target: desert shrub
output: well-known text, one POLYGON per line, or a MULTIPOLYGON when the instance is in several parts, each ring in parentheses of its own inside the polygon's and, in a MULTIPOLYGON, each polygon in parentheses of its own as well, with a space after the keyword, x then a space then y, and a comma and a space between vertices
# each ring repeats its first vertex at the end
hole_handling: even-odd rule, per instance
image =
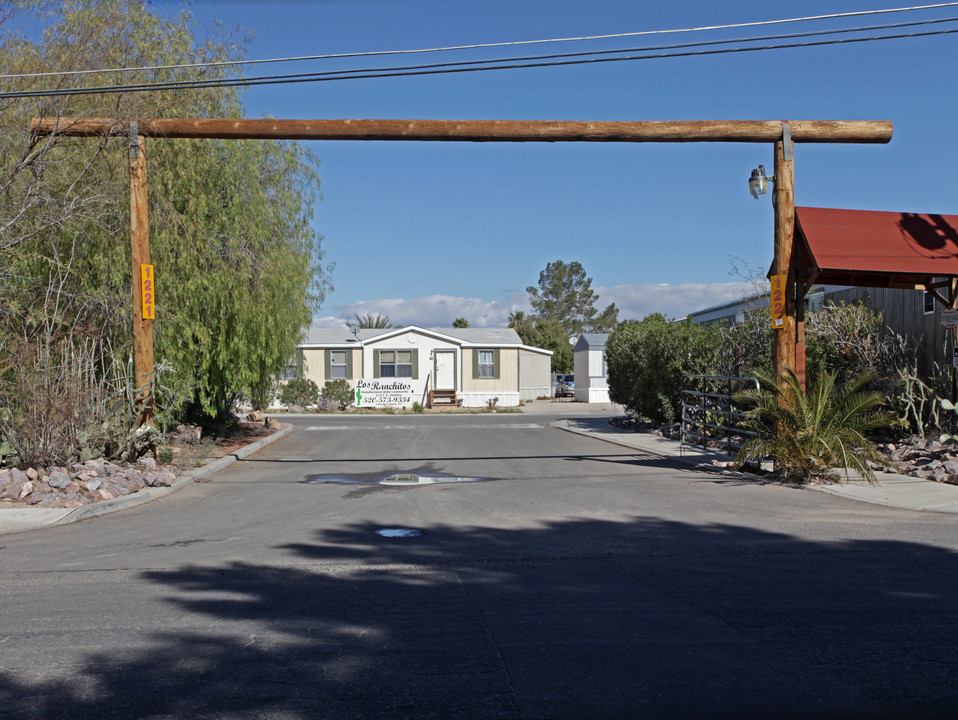
POLYGON ((770 314, 768 308, 755 308, 744 311, 741 323, 720 327, 718 331, 723 340, 717 345, 715 361, 716 374, 724 376, 753 376, 757 373, 771 374, 772 370, 773 339, 770 314))
POLYGON ((315 382, 306 378, 298 378, 290 380, 281 388, 279 398, 282 404, 288 406, 297 405, 306 408, 317 405, 319 397, 319 389, 315 382))
POLYGON ((863 433, 890 424, 894 419, 893 414, 879 408, 885 399, 880 393, 863 389, 871 379, 866 373, 840 386, 835 371, 819 368, 807 391, 803 390, 794 372, 787 372, 785 388, 778 387, 771 377, 758 375, 762 388, 758 390, 751 389, 738 394, 735 398, 749 409, 743 427, 759 434, 744 444, 737 457, 739 463, 771 457, 776 468, 790 481, 804 482, 812 478, 837 479, 834 468, 843 468, 847 479, 849 469, 857 471, 873 482, 874 474, 867 461, 884 462, 883 458, 863 433))
POLYGON ((866 374, 870 377, 868 388, 887 394, 897 391, 900 385, 899 370, 909 367, 912 353, 906 341, 900 336, 885 329, 881 313, 870 308, 862 302, 853 303, 827 304, 822 310, 808 313, 806 319, 806 357, 810 377, 819 367, 835 374, 838 384, 845 383, 866 374))
POLYGON ((102 456, 130 461, 144 453, 158 438, 159 434, 151 425, 137 429, 133 387, 122 363, 115 360, 108 346, 102 340, 48 331, 41 333, 32 342, 23 342, 13 350, 0 377, 0 437, 4 439, 4 456, 21 467, 63 465, 102 456))
POLYGON ((423 405, 418 402, 414 402, 412 406, 412 412, 417 413, 423 413, 425 409, 423 405))
POLYGON ((343 379, 338 379, 326 382, 322 391, 322 397, 336 403, 339 410, 344 410, 353 404, 355 395, 353 390, 347 381, 343 379))
POLYGON ((640 321, 629 320, 619 324, 610 336, 606 348, 610 400, 623 405, 631 414, 645 418, 654 423, 672 423, 680 416, 682 381, 683 373, 706 374, 713 363, 720 337, 717 328, 699 325, 688 319, 672 322, 656 312, 640 321))

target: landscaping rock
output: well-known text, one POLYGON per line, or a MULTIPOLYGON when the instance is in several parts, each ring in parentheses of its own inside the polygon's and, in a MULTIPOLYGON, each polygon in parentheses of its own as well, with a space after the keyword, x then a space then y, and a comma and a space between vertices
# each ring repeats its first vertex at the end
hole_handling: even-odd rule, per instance
POLYGON ((280 430, 281 426, 278 420, 271 416, 267 416, 264 421, 264 425, 267 429, 276 430, 280 430))
POLYGON ((63 489, 73 481, 67 473, 56 470, 51 473, 47 482, 48 485, 52 488, 63 489))
POLYGON ((264 418, 262 411, 258 410, 254 410, 246 416, 247 421, 254 422, 263 422, 264 418))

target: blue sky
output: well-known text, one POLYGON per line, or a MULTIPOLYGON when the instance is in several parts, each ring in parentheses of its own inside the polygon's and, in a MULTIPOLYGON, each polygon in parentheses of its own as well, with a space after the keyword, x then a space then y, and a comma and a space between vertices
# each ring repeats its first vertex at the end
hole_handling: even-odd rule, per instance
MULTIPOLYGON (((659 311, 674 317, 735 297, 746 289, 730 272, 732 255, 764 273, 772 255, 772 207, 769 195, 757 201, 747 193, 748 172, 760 163, 772 170, 771 144, 520 144, 315 142, 322 184, 314 225, 322 235, 335 286, 313 324, 334 327, 357 313, 385 313, 397 323, 447 327, 460 315, 474 326, 503 326, 511 309, 527 309, 526 286, 536 284, 540 270, 551 260, 581 261, 599 294, 599 308, 616 301, 622 319, 659 311)), ((604 120, 702 120, 721 119, 892 120, 896 134, 889 145, 796 145, 795 158, 796 203, 800 205, 958 214, 954 185, 958 151, 952 131, 958 103, 958 34, 870 43, 567 67, 255 87, 244 94, 247 117, 604 120)), ((328 0, 271 2, 211 0, 188 6, 198 23, 209 26, 216 18, 254 33, 248 58, 392 50, 670 29, 907 6, 887 0, 806 0, 798 4, 744 1, 544 0, 328 0)), ((902 14, 745 29, 486 50, 481 57, 604 49, 958 16, 958 6, 902 14)), ((249 68, 249 75, 468 59, 479 51, 463 51, 450 55, 368 58, 249 68)), ((155 2, 158 12, 178 12, 182 4, 155 2)))

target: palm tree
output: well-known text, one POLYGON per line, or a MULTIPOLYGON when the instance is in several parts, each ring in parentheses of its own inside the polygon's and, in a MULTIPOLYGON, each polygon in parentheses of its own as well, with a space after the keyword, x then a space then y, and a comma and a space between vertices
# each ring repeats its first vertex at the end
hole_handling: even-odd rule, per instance
POLYGON ((388 316, 377 314, 367 314, 363 315, 355 314, 355 322, 347 322, 347 326, 351 328, 366 329, 383 329, 393 327, 388 316))
POLYGON ((782 472, 788 481, 804 482, 811 478, 835 480, 839 477, 833 468, 842 468, 847 482, 849 470, 859 471, 870 483, 875 481, 874 473, 868 464, 869 460, 880 463, 887 461, 864 435, 867 430, 888 425, 894 419, 889 412, 877 409, 883 402, 882 394, 861 389, 872 377, 867 373, 852 380, 842 387, 836 386, 836 373, 820 369, 816 386, 804 391, 795 373, 788 369, 785 388, 779 387, 772 378, 759 375, 760 384, 766 389, 744 391, 735 398, 749 408, 743 427, 758 434, 745 443, 735 461, 740 464, 771 456, 777 470, 782 472))
POLYGON ((513 310, 509 315, 509 319, 508 328, 517 329, 521 327, 525 320, 525 313, 520 310, 513 310))
POLYGON ((461 318, 461 317, 454 320, 452 324, 452 328, 469 328, 469 323, 465 318, 461 318))

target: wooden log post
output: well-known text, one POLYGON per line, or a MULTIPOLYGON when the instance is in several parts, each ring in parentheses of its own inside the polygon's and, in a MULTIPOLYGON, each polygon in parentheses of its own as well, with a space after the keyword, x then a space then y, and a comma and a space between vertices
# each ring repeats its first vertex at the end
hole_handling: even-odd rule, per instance
POLYGON ((153 376, 153 343, 152 324, 155 283, 150 259, 145 136, 138 134, 136 124, 132 123, 130 129, 129 180, 130 198, 130 219, 133 299, 134 303, 133 332, 135 400, 139 426, 151 423, 155 416, 155 403, 151 388, 153 376))
MULTIPOLYGON (((162 118, 139 120, 139 132, 147 137, 164 138, 187 138, 390 141, 511 142, 625 142, 642 143, 733 142, 762 143, 773 142, 782 137, 782 121, 548 121, 526 120, 318 119, 162 118)), ((888 143, 892 138, 893 124, 887 121, 790 121, 792 140, 796 142, 832 143, 888 143)), ((121 133, 127 122, 112 118, 45 117, 32 119, 31 128, 39 134, 92 137, 121 133)))
POLYGON ((794 196, 793 151, 791 139, 788 135, 788 124, 783 125, 783 139, 776 141, 774 149, 774 253, 772 275, 786 275, 784 324, 774 331, 774 376, 778 387, 785 391, 787 386, 785 380, 788 370, 796 371, 796 276, 793 252, 795 219, 794 196))

